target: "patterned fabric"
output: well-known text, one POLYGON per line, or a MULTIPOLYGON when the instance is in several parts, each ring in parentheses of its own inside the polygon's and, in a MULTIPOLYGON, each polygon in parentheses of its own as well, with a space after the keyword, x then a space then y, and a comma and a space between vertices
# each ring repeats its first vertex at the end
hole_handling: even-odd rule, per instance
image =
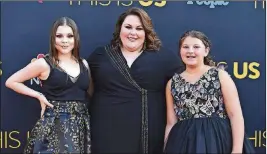
POLYGON ((91 142, 90 138, 89 117, 87 109, 85 104, 81 102, 73 101, 50 101, 54 106, 54 108, 47 107, 43 117, 39 120, 37 122, 30 135, 30 138, 28 139, 28 143, 23 153, 91 153, 91 142))
MULTIPOLYGON (((184 79, 181 75, 175 74, 172 79, 171 89, 174 100, 174 108, 178 121, 172 128, 169 134, 165 149, 165 154, 184 153, 197 153, 201 154, 206 153, 231 153, 233 146, 232 130, 231 127, 230 120, 227 116, 223 100, 223 97, 218 73, 220 68, 211 68, 194 83, 190 83, 184 79)), ((249 139, 244 135, 243 149, 242 153, 256 153, 249 139)))
POLYGON ((223 98, 221 90, 221 87, 219 79, 218 70, 217 68, 210 68, 207 72, 203 74, 197 82, 193 84, 188 82, 182 77, 178 74, 175 74, 172 79, 171 90, 172 88, 172 94, 174 98, 174 109, 179 121, 192 118, 215 117, 226 118, 227 116, 223 102, 223 98))

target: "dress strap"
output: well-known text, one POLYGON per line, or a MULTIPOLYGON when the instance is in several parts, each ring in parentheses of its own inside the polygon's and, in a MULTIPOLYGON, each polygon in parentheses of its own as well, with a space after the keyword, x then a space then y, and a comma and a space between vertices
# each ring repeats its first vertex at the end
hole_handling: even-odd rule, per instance
POLYGON ((46 62, 50 67, 50 68, 54 68, 53 67, 50 57, 49 59, 49 55, 47 55, 43 57, 46 62))

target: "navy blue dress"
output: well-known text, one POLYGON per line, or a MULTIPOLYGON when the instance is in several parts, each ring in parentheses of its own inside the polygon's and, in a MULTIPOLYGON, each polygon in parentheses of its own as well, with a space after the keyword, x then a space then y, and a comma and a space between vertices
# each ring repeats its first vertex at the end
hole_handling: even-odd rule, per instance
POLYGON ((49 56, 44 57, 44 58, 50 67, 50 73, 48 79, 42 81, 42 92, 50 103, 54 105, 55 108, 47 107, 42 118, 38 120, 36 124, 32 130, 26 146, 23 153, 43 153, 47 154, 52 153, 91 153, 90 123, 89 115, 87 105, 89 98, 87 91, 89 87, 89 79, 88 70, 81 60, 79 62, 80 69, 80 73, 77 77, 73 77, 69 75, 61 68, 53 64, 49 56))
POLYGON ((177 55, 169 51, 162 49, 159 51, 143 51, 139 57, 134 62, 130 69, 124 57, 119 49, 114 49, 110 46, 106 46, 98 48, 92 53, 88 59, 92 75, 94 86, 94 92, 90 107, 91 121, 92 145, 92 153, 157 153, 163 151, 164 137, 166 122, 165 91, 165 87, 167 82, 177 70, 179 66, 179 60, 177 55))
MULTIPOLYGON (((179 153, 221 153, 230 154, 232 150, 232 134, 230 122, 225 109, 218 72, 218 68, 210 68, 194 85, 188 82, 177 73, 172 77, 171 90, 174 100, 174 108, 178 121, 173 127, 170 132, 168 138, 166 145, 165 152, 170 154, 179 153)), ((243 153, 253 153, 255 152, 252 145, 249 140, 245 136, 244 140, 243 153)))

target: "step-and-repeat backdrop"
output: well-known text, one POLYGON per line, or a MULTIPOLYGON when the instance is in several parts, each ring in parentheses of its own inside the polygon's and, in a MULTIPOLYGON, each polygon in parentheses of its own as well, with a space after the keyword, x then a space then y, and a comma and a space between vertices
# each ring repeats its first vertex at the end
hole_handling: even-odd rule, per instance
MULTIPOLYGON (((266 59, 265 46, 266 42, 265 35, 265 5, 261 2, 201 1, 187 1, 179 2, 159 1, 155 2, 151 1, 71 1, 57 2, 38 1, 34 2, 1 2, 1 57, 0 62, 1 72, 1 118, 0 147, 2 153, 17 153, 22 151, 30 131, 39 117, 40 109, 39 102, 35 99, 18 94, 11 90, 5 87, 5 81, 11 74, 23 67, 38 57, 38 54, 44 54, 48 52, 50 30, 53 22, 60 17, 64 16, 68 16, 74 19, 77 23, 80 31, 81 39, 81 55, 86 58, 98 46, 106 45, 110 40, 115 27, 116 20, 121 13, 127 9, 134 6, 144 8, 151 17, 154 23, 155 29, 165 46, 174 52, 178 52, 178 38, 187 30, 194 29, 202 31, 211 39, 213 46, 211 53, 217 62, 227 63, 228 67, 227 70, 236 83, 239 93, 245 121, 246 131, 249 138, 258 152, 265 152, 266 128, 266 103, 265 99, 266 87, 266 76, 265 67, 266 59)), ((37 90, 40 88, 38 79, 34 78, 24 83, 37 90)))

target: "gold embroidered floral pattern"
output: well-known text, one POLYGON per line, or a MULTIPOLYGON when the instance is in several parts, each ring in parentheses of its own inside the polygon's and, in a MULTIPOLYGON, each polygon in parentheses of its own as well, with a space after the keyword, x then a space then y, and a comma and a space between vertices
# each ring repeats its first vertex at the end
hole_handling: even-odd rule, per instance
POLYGON ((85 104, 75 101, 69 101, 65 102, 59 101, 50 101, 54 105, 54 109, 47 107, 43 117, 38 121, 32 131, 26 147, 23 153, 91 153, 90 127, 89 126, 89 115, 85 104))

